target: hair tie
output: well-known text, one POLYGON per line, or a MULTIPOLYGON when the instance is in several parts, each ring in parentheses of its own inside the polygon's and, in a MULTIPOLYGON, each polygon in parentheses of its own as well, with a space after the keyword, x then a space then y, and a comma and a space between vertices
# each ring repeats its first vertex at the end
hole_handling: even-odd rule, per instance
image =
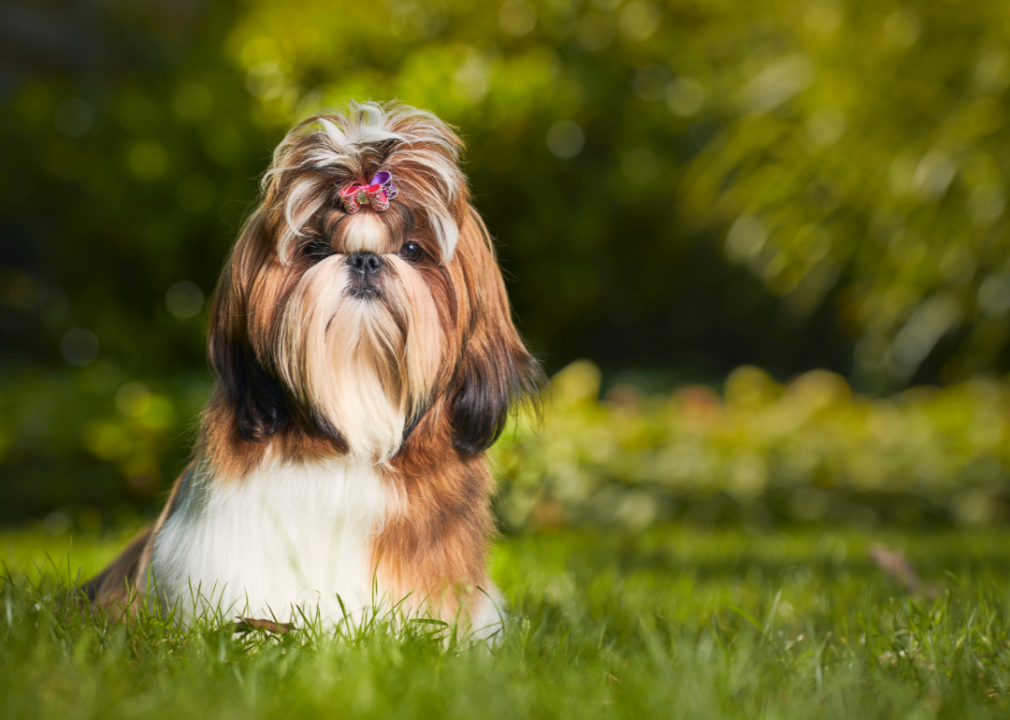
POLYGON ((352 184, 340 190, 340 195, 345 211, 350 214, 356 213, 364 205, 371 205, 377 212, 383 212, 389 207, 390 201, 398 195, 398 191, 393 182, 391 173, 387 171, 381 171, 374 176, 367 185, 352 184))

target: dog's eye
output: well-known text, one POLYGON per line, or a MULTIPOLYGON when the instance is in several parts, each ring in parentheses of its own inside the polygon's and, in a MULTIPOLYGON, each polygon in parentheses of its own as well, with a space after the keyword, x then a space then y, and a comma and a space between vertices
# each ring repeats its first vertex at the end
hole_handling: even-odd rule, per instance
POLYGON ((402 258, 410 262, 418 262, 423 258, 424 252, 420 245, 414 242, 408 242, 400 249, 399 254, 402 258))
POLYGON ((317 238, 308 242, 303 245, 303 252, 305 256, 317 262, 333 254, 332 246, 328 240, 317 238))

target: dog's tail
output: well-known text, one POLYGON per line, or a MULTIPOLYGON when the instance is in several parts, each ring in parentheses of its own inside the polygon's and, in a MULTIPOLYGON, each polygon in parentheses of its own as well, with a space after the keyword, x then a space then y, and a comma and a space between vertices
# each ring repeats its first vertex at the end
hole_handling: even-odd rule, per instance
POLYGON ((124 610, 136 600, 138 591, 144 589, 137 587, 138 579, 146 574, 152 549, 153 540, 167 519, 173 514, 188 491, 194 466, 191 461, 174 484, 165 507, 154 526, 146 529, 133 539, 122 553, 97 575, 78 588, 80 600, 89 602, 92 606, 124 610))
POLYGON ((148 528, 133 539, 124 551, 102 571, 79 588, 81 595, 94 605, 108 607, 114 604, 127 604, 130 593, 135 584, 142 557, 153 532, 153 528, 148 528))

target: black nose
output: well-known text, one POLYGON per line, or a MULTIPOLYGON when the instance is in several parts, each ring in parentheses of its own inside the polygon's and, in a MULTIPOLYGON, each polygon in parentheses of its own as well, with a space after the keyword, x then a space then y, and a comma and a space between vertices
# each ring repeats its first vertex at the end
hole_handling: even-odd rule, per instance
POLYGON ((378 273, 381 269, 383 265, 383 261, 376 253, 365 251, 360 251, 352 254, 347 258, 347 264, 353 274, 367 277, 378 273))

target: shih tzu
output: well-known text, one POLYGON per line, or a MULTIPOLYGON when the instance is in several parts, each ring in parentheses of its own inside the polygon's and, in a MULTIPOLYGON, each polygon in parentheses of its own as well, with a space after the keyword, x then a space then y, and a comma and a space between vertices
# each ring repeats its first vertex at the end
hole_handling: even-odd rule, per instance
POLYGON ((449 621, 459 619, 475 631, 498 621, 500 601, 486 574, 485 555, 494 526, 490 506, 493 482, 485 452, 502 431, 511 408, 535 399, 544 377, 516 331, 492 241, 471 200, 458 160, 463 143, 451 128, 431 114, 404 105, 353 104, 343 113, 324 113, 298 124, 279 145, 263 180, 262 201, 244 227, 223 272, 211 308, 208 351, 217 384, 204 412, 193 461, 176 482, 158 521, 84 588, 94 602, 110 606, 156 587, 157 602, 195 613, 207 602, 244 616, 290 621, 303 614, 335 622, 381 598, 406 601, 408 610, 449 621))

